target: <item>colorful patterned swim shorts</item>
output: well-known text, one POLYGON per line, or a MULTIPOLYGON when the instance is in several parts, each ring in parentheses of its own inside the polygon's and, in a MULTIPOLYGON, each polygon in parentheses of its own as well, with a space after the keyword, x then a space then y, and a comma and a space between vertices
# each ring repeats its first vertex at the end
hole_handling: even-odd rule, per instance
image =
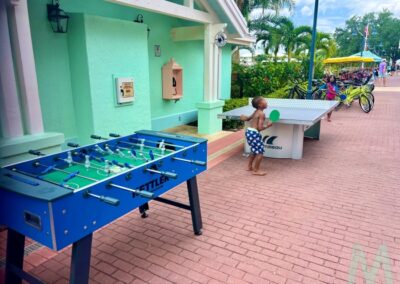
POLYGON ((247 128, 245 133, 247 142, 248 143, 250 147, 251 153, 256 155, 259 154, 263 154, 265 151, 260 132, 255 129, 251 128, 247 128))

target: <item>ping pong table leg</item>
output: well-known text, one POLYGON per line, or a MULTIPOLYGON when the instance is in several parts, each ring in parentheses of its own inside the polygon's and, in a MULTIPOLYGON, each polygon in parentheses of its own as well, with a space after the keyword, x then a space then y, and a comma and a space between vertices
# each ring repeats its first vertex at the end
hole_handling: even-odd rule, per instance
POLYGON ((293 127, 292 154, 292 159, 302 159, 303 152, 304 132, 304 125, 294 125, 293 127))
POLYGON ((18 284, 22 282, 20 275, 16 272, 22 271, 23 267, 24 252, 25 236, 9 228, 8 227, 7 240, 6 262, 5 273, 5 283, 14 283, 18 284))
POLYGON ((70 277, 70 283, 74 284, 89 283, 90 261, 91 255, 92 237, 92 233, 73 243, 72 250, 71 262, 70 277))
POLYGON ((189 196, 190 208, 192 219, 193 228, 195 235, 201 235, 202 233, 202 221, 198 191, 197 181, 196 176, 188 180, 187 181, 188 194, 189 196))
POLYGON ((312 126, 310 127, 304 132, 304 136, 308 138, 313 138, 311 139, 319 140, 320 136, 320 134, 321 120, 320 120, 312 126))

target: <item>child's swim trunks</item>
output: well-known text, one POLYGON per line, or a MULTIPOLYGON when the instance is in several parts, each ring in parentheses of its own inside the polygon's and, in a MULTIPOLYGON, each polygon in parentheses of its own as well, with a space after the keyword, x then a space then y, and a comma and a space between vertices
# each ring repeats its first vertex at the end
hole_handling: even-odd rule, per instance
POLYGON ((259 154, 263 154, 265 150, 264 151, 264 146, 262 141, 262 137, 260 133, 260 132, 253 128, 247 128, 246 131, 245 136, 246 134, 247 143, 249 144, 251 151, 251 153, 256 155, 259 154))

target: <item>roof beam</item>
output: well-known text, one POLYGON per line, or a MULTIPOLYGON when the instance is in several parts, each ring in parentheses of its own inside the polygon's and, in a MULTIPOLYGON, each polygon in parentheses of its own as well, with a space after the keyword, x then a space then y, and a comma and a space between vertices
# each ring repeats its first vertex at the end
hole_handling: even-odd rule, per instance
POLYGON ((173 41, 185 41, 200 40, 204 40, 204 25, 200 25, 202 26, 194 26, 184 27, 172 28, 170 33, 173 41))
POLYGON ((209 13, 198 10, 181 5, 171 2, 163 0, 106 0, 106 1, 126 6, 132 7, 157 13, 186 20, 191 21, 207 24, 216 22, 216 19, 209 13))

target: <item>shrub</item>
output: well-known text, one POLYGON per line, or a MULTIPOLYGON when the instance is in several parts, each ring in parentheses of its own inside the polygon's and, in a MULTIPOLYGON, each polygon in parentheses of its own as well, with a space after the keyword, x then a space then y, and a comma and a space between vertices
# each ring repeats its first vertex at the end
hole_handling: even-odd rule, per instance
MULTIPOLYGON (((232 98, 234 99, 229 99, 225 101, 225 104, 223 108, 223 112, 229 111, 240 107, 245 106, 248 104, 248 98, 232 98)), ((244 124, 242 121, 238 120, 228 120, 224 119, 223 122, 223 129, 228 130, 237 129, 239 129, 243 128, 244 124)))
MULTIPOLYGON (((255 65, 247 66, 233 63, 232 70, 231 98, 238 98, 260 96, 274 93, 278 90, 287 86, 291 82, 295 80, 303 81, 307 80, 308 66, 308 60, 303 60, 300 62, 267 62, 261 57, 257 57, 255 65)), ((323 67, 321 62, 316 61, 315 68, 315 76, 318 77, 322 76, 323 67)))

